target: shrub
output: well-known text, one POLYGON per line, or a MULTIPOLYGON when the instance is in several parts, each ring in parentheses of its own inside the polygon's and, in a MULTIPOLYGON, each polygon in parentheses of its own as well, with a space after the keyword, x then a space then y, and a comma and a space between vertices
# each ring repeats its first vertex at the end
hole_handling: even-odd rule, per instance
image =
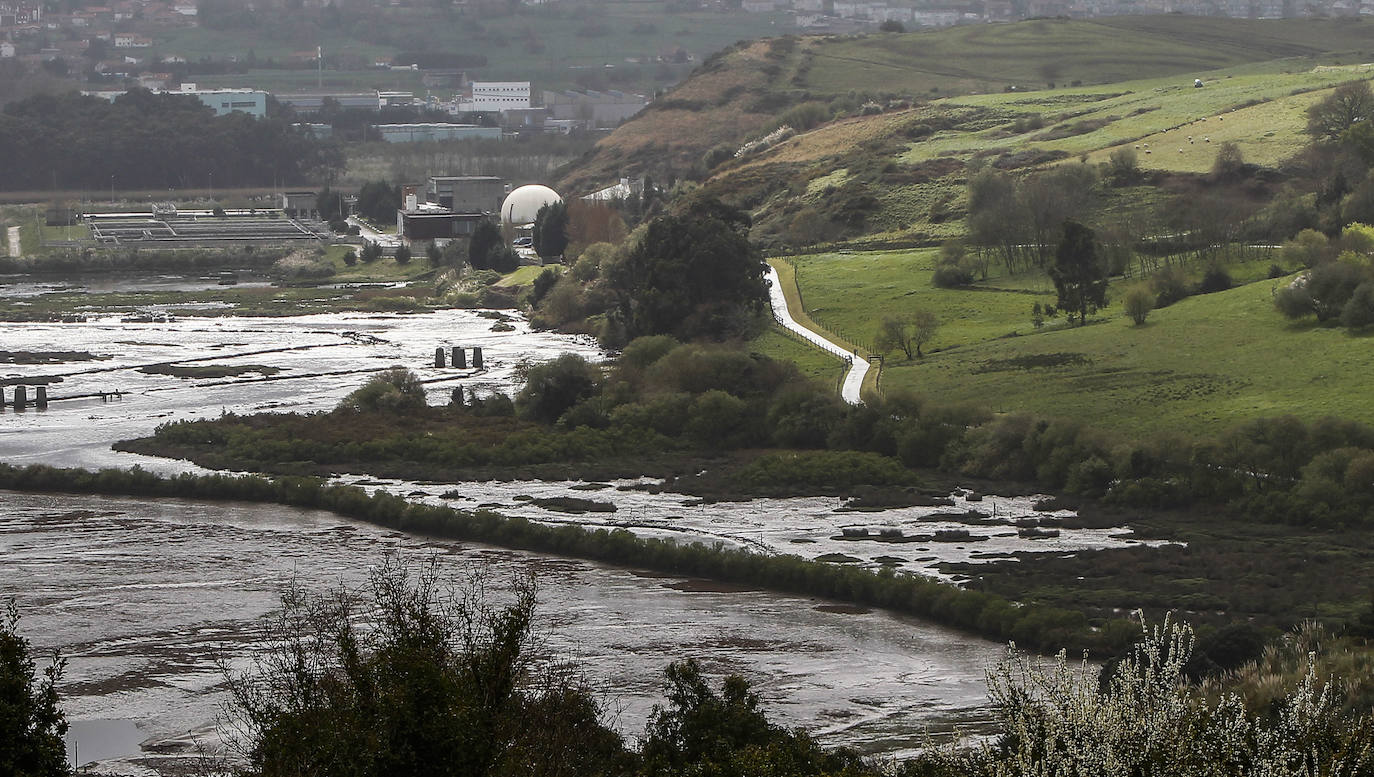
POLYGON ((426 400, 424 387, 415 373, 401 366, 395 366, 373 376, 361 387, 348 395, 341 402, 337 409, 359 412, 364 411, 387 411, 398 412, 425 406, 426 400))
POLYGON ((395 260, 397 264, 404 265, 409 263, 412 257, 412 252, 407 246, 401 245, 396 249, 395 256, 395 260))
POLYGON ((1341 322, 1343 326, 1354 329, 1366 328, 1374 324, 1374 282, 1366 281, 1355 288, 1349 300, 1342 309, 1341 316, 1341 322))
POLYGON ((1189 296, 1189 289, 1186 276, 1182 269, 1177 267, 1167 267, 1151 275, 1150 286, 1156 297, 1155 307, 1162 308, 1172 304, 1189 296))
POLYGON ((1198 288, 1199 293, 1206 294, 1228 290, 1234 286, 1232 278, 1225 269, 1213 264, 1206 272, 1198 288))
POLYGON ((564 354, 552 361, 537 365, 529 370, 525 384, 514 401, 521 416, 541 423, 552 424, 576 404, 596 394, 602 380, 600 367, 575 354, 564 354))
POLYGON ((1127 316, 1138 326, 1144 324, 1149 314, 1154 309, 1154 297, 1146 287, 1138 285, 1128 290, 1123 299, 1123 305, 1127 316))
POLYGON ((932 276, 932 285, 941 288, 954 288, 971 284, 974 280, 973 273, 959 264, 949 263, 941 263, 935 270, 932 276))

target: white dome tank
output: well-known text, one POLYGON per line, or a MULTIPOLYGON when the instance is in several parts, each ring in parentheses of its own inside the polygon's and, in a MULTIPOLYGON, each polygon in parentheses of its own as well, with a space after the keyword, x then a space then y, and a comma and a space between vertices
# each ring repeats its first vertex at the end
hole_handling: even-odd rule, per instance
POLYGON ((518 225, 528 224, 534 221, 539 210, 545 205, 561 201, 561 197, 551 188, 541 185, 525 185, 511 191, 502 204, 501 217, 503 223, 518 225))

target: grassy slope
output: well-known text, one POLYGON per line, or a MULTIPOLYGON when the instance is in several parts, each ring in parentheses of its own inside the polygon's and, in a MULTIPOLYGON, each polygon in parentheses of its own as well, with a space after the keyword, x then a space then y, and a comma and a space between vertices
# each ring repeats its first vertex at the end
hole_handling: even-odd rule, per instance
POLYGON ((706 184, 726 199, 751 209, 762 230, 786 237, 789 221, 803 204, 825 213, 836 210, 831 194, 860 170, 867 190, 876 197, 879 206, 869 212, 865 232, 940 240, 962 232, 961 211, 968 165, 980 159, 1016 152, 1051 152, 1100 163, 1117 147, 1137 145, 1141 167, 1183 172, 1203 172, 1210 169, 1222 141, 1236 142, 1246 160, 1272 166, 1297 152, 1306 141, 1304 111, 1336 84, 1367 73, 1341 68, 1286 73, 1267 64, 1212 74, 1203 90, 1180 78, 1151 79, 1114 85, 952 98, 905 111, 836 121, 796 137, 763 154, 726 165, 706 184), (900 136, 904 129, 918 124, 940 122, 954 125, 916 141, 900 136), (1045 127, 1016 133, 1011 122, 1036 113, 1045 120, 1045 127), (1074 134, 1063 129, 1081 122, 1092 122, 1090 131, 1074 134), (930 217, 942 204, 947 217, 937 223, 930 217))
POLYGON ((776 87, 784 75, 778 62, 769 57, 770 46, 765 42, 744 45, 725 53, 671 93, 671 100, 645 110, 599 143, 592 153, 568 170, 556 188, 565 192, 590 191, 631 172, 654 171, 667 167, 682 170, 696 162, 704 151, 719 143, 759 134, 772 116, 752 109, 758 96, 776 87))
MULTIPOLYGON (((694 111, 645 112, 598 145, 598 150, 565 175, 564 185, 574 190, 589 189, 620 174, 647 169, 652 161, 635 153, 654 145, 670 152, 656 161, 672 163, 680 172, 719 142, 743 144, 767 125, 763 117, 740 122, 741 100, 719 99, 731 85, 752 90, 750 102, 765 94, 787 100, 826 99, 852 92, 930 99, 956 95, 987 94, 964 104, 996 108, 1009 120, 1022 113, 1120 113, 1126 106, 1112 96, 1127 89, 1118 82, 1134 79, 1137 100, 1156 99, 1171 103, 1176 108, 1091 135, 1045 145, 1078 154, 1157 132, 1185 121, 1221 112, 1249 99, 1273 98, 1358 77, 1347 73, 1327 73, 1295 83, 1278 84, 1275 76, 1305 73, 1317 65, 1361 60, 1369 49, 1368 36, 1361 24, 1326 20, 1263 21, 1165 16, 1083 21, 1037 20, 1014 24, 971 26, 911 34, 802 39, 794 50, 767 63, 777 71, 768 79, 757 78, 759 45, 749 48, 755 56, 741 56, 736 52, 699 70, 668 97, 715 102, 694 111), (1192 78, 1223 79, 1228 75, 1252 77, 1252 81, 1192 91, 1192 78), (1026 95, 1025 90, 1043 86, 1050 80, 1062 87, 1026 95), (1191 90, 1180 102, 1167 93, 1171 87, 1191 90), (1075 80, 1088 86, 1061 88, 1075 80), (1012 85, 1023 91, 1004 93, 1012 85)), ((864 123, 845 125, 852 131, 864 123)))
POLYGON ((1311 57, 1327 52, 1360 52, 1369 48, 1369 33, 1359 25, 1337 20, 1297 20, 1269 21, 1171 16, 1150 16, 1078 21, 1043 19, 1005 25, 977 25, 915 34, 842 39, 817 49, 807 86, 820 92, 842 92, 855 87, 910 94, 999 92, 1012 85, 1020 88, 1044 86, 1045 82, 1098 84, 1214 70, 1246 63, 1294 57, 1311 57))
MULTIPOLYGON (((929 285, 932 251, 816 255, 798 258, 801 284, 811 316, 828 328, 871 332, 882 315, 926 307, 944 322, 932 346, 937 349, 921 362, 889 361, 882 378, 885 391, 908 389, 939 399, 969 401, 1001 411, 1024 411, 1078 418, 1092 426, 1127 435, 1145 435, 1161 429, 1209 435, 1250 418, 1290 413, 1308 419, 1331 414, 1374 424, 1374 396, 1362 388, 1374 362, 1366 337, 1284 320, 1272 306, 1271 291, 1280 281, 1258 280, 1223 293, 1193 297, 1153 313, 1144 327, 1132 326, 1115 303, 1088 327, 1067 327, 1061 319, 1036 332, 1029 320, 1033 302, 1054 303, 1053 291, 1046 280, 993 279, 981 290, 940 290, 929 285)), ((1266 259, 1232 268, 1236 278, 1258 278, 1266 259)), ((1117 282, 1111 291, 1119 299, 1126 282, 1117 282)))

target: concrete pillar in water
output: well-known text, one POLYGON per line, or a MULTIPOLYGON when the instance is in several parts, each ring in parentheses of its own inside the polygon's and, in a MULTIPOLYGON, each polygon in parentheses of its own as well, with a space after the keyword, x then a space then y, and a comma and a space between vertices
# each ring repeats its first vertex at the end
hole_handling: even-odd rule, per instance
POLYGON ((445 365, 445 349, 442 347, 437 347, 435 351, 434 364, 435 368, 443 368, 445 365))
POLYGON ((451 352, 451 366, 455 368, 466 368, 467 364, 466 359, 466 350, 462 347, 452 347, 451 352))
POLYGON ((48 400, 46 390, 46 386, 37 386, 35 389, 35 407, 41 410, 47 409, 48 405, 48 400))
POLYGON ((473 347, 472 352, 472 366, 476 369, 483 369, 483 352, 481 347, 473 347))
POLYGON ((21 411, 25 409, 27 404, 27 386, 19 385, 15 387, 14 407, 16 411, 21 411))
POLYGON ((0 412, 4 412, 3 411, 6 405, 4 391, 3 387, 0 387, 0 412))

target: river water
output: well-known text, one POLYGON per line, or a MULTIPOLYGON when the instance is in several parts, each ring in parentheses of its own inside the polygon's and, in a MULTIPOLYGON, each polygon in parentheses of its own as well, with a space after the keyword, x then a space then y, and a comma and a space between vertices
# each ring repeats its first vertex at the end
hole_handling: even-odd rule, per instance
MULTIPOLYGON (((583 562, 399 534, 325 513, 268 506, 0 493, 0 596, 17 596, 26 633, 42 648, 62 648, 71 661, 63 690, 81 760, 132 771, 149 752, 186 755, 196 742, 214 742, 216 712, 225 699, 218 659, 241 665, 261 645, 256 626, 292 577, 313 589, 359 582, 390 554, 411 560, 432 556, 458 576, 485 569, 497 581, 532 572, 540 585, 541 628, 551 653, 573 660, 619 710, 618 726, 630 736, 640 731, 668 662, 696 655, 714 676, 737 671, 753 681, 776 719, 813 730, 828 744, 849 744, 874 754, 901 754, 918 744, 925 729, 986 718, 984 672, 1003 652, 1000 646, 962 633, 881 612, 851 612, 817 600, 697 585, 583 562)), ((510 321, 511 331, 493 331, 493 320, 467 310, 413 315, 324 314, 289 318, 188 318, 164 323, 137 323, 106 317, 70 324, 0 324, 2 349, 28 355, 0 368, 5 378, 49 381, 50 409, 0 415, 0 461, 86 467, 139 465, 165 474, 199 469, 187 463, 112 452, 112 441, 148 434, 158 422, 232 412, 328 410, 372 372, 398 363, 418 371, 434 402, 445 401, 455 385, 484 391, 512 389, 522 364, 570 351, 596 358, 602 354, 589 340, 531 331, 521 320, 510 321), (483 371, 433 367, 435 346, 481 346, 487 362, 483 371), (168 365, 253 368, 233 376, 180 377, 166 374, 168 365), (119 400, 63 398, 119 390, 119 400)), ((464 508, 485 504, 543 521, 624 526, 642 534, 724 542, 770 553, 845 553, 870 566, 886 561, 928 575, 939 560, 979 560, 1019 550, 1062 552, 1136 542, 1108 530, 1064 530, 1059 538, 1032 540, 1018 536, 1013 522, 1034 514, 1032 496, 956 498, 956 506, 843 514, 839 500, 814 497, 699 506, 683 495, 645 493, 635 483, 467 483, 459 488, 353 477, 343 479, 464 508), (901 528, 911 535, 962 524, 940 514, 969 510, 986 514, 967 529, 983 541, 891 545, 840 539, 844 527, 901 528), (574 516, 535 508, 529 497, 576 495, 616 504, 616 512, 574 516)))

